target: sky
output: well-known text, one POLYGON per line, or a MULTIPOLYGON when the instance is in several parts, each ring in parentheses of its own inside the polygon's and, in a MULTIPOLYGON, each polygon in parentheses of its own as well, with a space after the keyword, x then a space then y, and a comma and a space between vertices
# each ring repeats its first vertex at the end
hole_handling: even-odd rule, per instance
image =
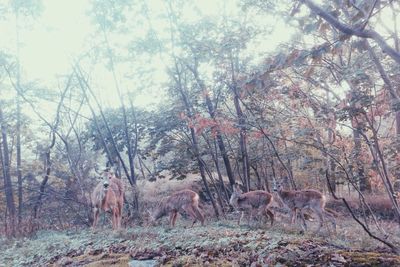
MULTIPOLYGON (((96 31, 88 14, 90 0, 42 0, 44 9, 39 17, 34 19, 30 18, 22 20, 20 26, 20 40, 21 48, 19 52, 22 69, 22 80, 29 81, 38 81, 41 85, 51 88, 57 88, 60 80, 60 75, 65 75, 71 72, 71 65, 87 48, 91 41, 90 35, 96 31)), ((264 54, 272 51, 281 43, 289 40, 293 31, 284 22, 270 17, 265 16, 264 21, 259 22, 272 26, 274 30, 271 35, 253 45, 254 54, 264 54)), ((118 101, 111 73, 100 67, 93 70, 93 83, 102 103, 108 106, 118 105, 118 101)), ((16 46, 15 17, 9 16, 5 19, 0 20, 0 30, 2 38, 0 38, 0 49, 16 54, 16 46)), ((137 93, 134 104, 145 107, 162 101, 162 94, 156 90, 137 93)), ((217 15, 221 13, 222 2, 210 0, 195 0, 201 13, 205 15, 217 15)), ((157 15, 162 14, 164 6, 162 0, 149 0, 147 3, 151 14, 157 15)), ((161 84, 165 79, 165 68, 160 64, 155 63, 154 67, 157 71, 153 79, 161 84)), ((241 12, 235 6, 234 1, 226 1, 223 7, 226 13, 241 12)), ((188 9, 184 14, 185 20, 194 20, 198 17, 198 13, 188 9)), ((121 80, 121 89, 134 91, 139 88, 141 84, 135 86, 125 84, 120 76, 121 80)), ((117 74, 121 75, 127 71, 126 69, 117 69, 117 74)), ((161 27, 155 19, 153 27, 161 27)), ((6 0, 0 0, 0 5, 9 2, 6 0)))

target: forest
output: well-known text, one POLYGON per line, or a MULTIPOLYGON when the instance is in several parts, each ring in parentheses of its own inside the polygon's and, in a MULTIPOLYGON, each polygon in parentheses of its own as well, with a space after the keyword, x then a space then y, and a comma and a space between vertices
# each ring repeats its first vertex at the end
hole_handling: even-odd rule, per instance
POLYGON ((221 1, 147 0, 138 1, 122 0, 55 1, 49 0, 2 0, 0 4, 0 125, 0 266, 345 266, 400 266, 400 90, 400 0, 225 0, 221 1))

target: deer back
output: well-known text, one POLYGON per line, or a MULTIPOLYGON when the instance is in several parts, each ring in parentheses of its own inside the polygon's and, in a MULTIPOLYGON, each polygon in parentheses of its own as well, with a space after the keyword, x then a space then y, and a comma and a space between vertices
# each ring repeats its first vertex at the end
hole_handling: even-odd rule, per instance
POLYGON ((173 194, 167 199, 167 203, 171 208, 178 209, 186 205, 191 204, 198 203, 199 199, 199 197, 197 193, 191 190, 186 189, 177 192, 173 194))
POLYGON ((164 216, 170 212, 184 210, 186 206, 191 205, 193 205, 198 206, 199 198, 198 194, 192 190, 186 189, 174 193, 171 195, 167 197, 163 198, 157 207, 152 214, 152 217, 156 220, 161 217, 164 216))
POLYGON ((259 190, 255 190, 257 191, 252 191, 238 195, 235 197, 233 194, 233 199, 231 196, 231 205, 238 209, 249 208, 258 208, 262 206, 266 206, 270 204, 272 202, 273 198, 272 194, 269 193, 265 191, 259 190))
POLYGON ((325 196, 320 192, 316 190, 308 189, 306 190, 293 191, 287 190, 280 190, 279 189, 278 194, 282 200, 288 207, 293 208, 299 208, 301 209, 305 207, 315 207, 319 206, 324 207, 325 205, 325 196))

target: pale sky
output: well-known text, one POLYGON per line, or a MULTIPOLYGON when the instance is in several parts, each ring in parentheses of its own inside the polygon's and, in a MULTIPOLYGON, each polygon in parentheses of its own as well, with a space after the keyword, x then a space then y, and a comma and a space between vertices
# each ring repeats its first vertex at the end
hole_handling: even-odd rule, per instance
MULTIPOLYGON (((44 9, 39 18, 26 20, 21 23, 20 40, 21 45, 20 58, 22 69, 22 80, 27 81, 37 80, 44 86, 51 88, 57 87, 58 76, 71 73, 71 65, 74 60, 90 47, 92 41, 90 35, 96 31, 87 13, 89 8, 90 0, 43 0, 44 9)), ((274 27, 272 34, 265 39, 253 44, 249 51, 257 55, 263 55, 274 50, 278 44, 289 40, 294 30, 289 28, 283 21, 264 15, 261 23, 274 27)), ((111 74, 102 67, 98 65, 93 71, 92 77, 95 88, 98 92, 102 102, 110 107, 118 103, 111 74)), ((15 32, 15 17, 9 16, 5 19, 0 20, 0 29, 2 37, 0 41, 0 48, 15 54, 16 45, 15 32)), ((222 5, 220 1, 206 0, 196 2, 201 13, 208 15, 220 15, 222 5)), ((150 103, 156 103, 160 101, 160 92, 148 92, 145 94, 137 95, 135 104, 145 106, 150 103)), ((162 0, 152 0, 147 2, 151 14, 157 15, 163 12, 165 7, 162 0)), ((234 1, 226 1, 223 11, 228 14, 242 12, 234 6, 234 1)), ((154 76, 154 80, 161 82, 165 79, 164 66, 157 64, 157 72, 154 76)), ((118 77, 121 87, 125 92, 137 90, 132 84, 125 84, 123 77, 118 77)), ((194 21, 199 17, 198 13, 188 10, 184 14, 184 19, 194 21)), ((127 70, 122 66, 118 66, 118 75, 122 76, 127 70)), ((153 19, 154 27, 162 26, 157 24, 157 20, 153 19)), ((0 4, 9 2, 6 0, 0 0, 0 4)), ((136 87, 141 88, 139 83, 136 87)))

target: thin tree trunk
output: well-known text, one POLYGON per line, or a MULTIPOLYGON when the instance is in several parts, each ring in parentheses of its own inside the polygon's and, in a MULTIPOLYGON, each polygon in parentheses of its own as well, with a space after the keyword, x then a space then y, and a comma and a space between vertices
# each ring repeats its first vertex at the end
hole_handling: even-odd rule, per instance
MULTIPOLYGON (((359 124, 355 121, 353 121, 353 128, 352 133, 353 131, 354 153, 354 157, 356 164, 356 170, 360 188, 361 193, 362 192, 371 192, 371 185, 368 178, 365 174, 364 167, 361 158, 360 159, 362 146, 361 145, 361 137, 360 133, 362 129, 359 124)), ((355 87, 354 89, 352 84, 351 87, 351 92, 352 98, 355 97, 355 87)), ((351 104, 354 109, 354 107, 355 101, 351 101, 351 104)))
MULTIPOLYGON (((21 148, 21 115, 20 96, 17 92, 16 102, 17 108, 16 113, 17 111, 16 136, 16 152, 18 188, 18 223, 20 223, 22 219, 22 214, 23 192, 22 183, 21 148)), ((17 79, 16 84, 19 90, 20 88, 21 79, 20 56, 20 49, 19 26, 19 8, 16 11, 16 26, 15 30, 16 34, 17 61, 17 79)))
MULTIPOLYGON (((217 148, 215 140, 214 141, 215 149, 212 149, 212 147, 209 141, 205 135, 206 134, 202 134, 202 136, 206 143, 209 149, 209 151, 214 162, 218 177, 220 184, 220 186, 224 192, 225 197, 226 201, 229 201, 229 196, 226 190, 222 176, 219 165, 218 161, 217 148), (212 151, 215 150, 215 153, 212 151)), ((223 208, 222 204, 221 207, 222 208, 223 208)), ((211 176, 211 173, 210 174, 211 176)))
POLYGON ((42 199, 44 195, 45 188, 47 184, 51 171, 51 149, 54 147, 55 143, 55 134, 52 130, 52 138, 51 143, 46 152, 45 163, 45 170, 46 170, 44 179, 42 181, 39 190, 39 194, 35 202, 33 209, 33 218, 36 219, 38 214, 39 207, 41 206, 42 199))
POLYGON ((240 157, 241 155, 242 166, 243 180, 245 181, 245 185, 246 191, 250 191, 250 167, 248 154, 247 147, 247 137, 246 124, 245 126, 246 121, 240 104, 238 88, 236 80, 236 76, 237 64, 235 66, 233 51, 231 51, 230 56, 230 61, 231 81, 230 88, 233 94, 233 99, 239 126, 240 128, 239 139, 240 157))
MULTIPOLYGON (((223 159, 228 178, 232 189, 234 184, 235 184, 235 178, 232 169, 231 165, 226 149, 221 133, 221 132, 218 126, 214 126, 214 130, 216 130, 216 137, 217 143, 223 159)), ((207 108, 209 114, 215 123, 217 123, 216 119, 215 108, 210 98, 203 80, 200 79, 199 74, 197 68, 197 62, 195 63, 196 67, 192 68, 188 66, 194 75, 195 78, 198 84, 202 90, 205 96, 205 101, 207 108)))
POLYGON ((233 88, 234 94, 234 104, 238 118, 239 128, 240 126, 239 141, 240 153, 241 157, 242 167, 243 180, 245 181, 245 185, 246 191, 250 191, 250 169, 248 156, 247 149, 247 135, 245 127, 245 121, 244 116, 242 110, 240 106, 238 93, 236 92, 237 88, 233 88))
MULTIPOLYGON (((335 192, 337 192, 337 183, 336 176, 335 172, 336 166, 335 162, 328 156, 326 158, 327 167, 325 168, 330 170, 330 174, 332 178, 330 180, 331 183, 330 188, 335 192)), ((331 150, 335 139, 334 130, 336 129, 331 129, 328 123, 328 125, 326 129, 328 136, 328 142, 329 146, 328 148, 328 152, 329 154, 331 150)), ((331 106, 330 95, 329 91, 326 91, 326 102, 328 107, 330 107, 331 106)))
MULTIPOLYGON (((112 133, 108 123, 106 119, 102 108, 96 96, 85 79, 83 75, 79 69, 77 65, 74 70, 78 78, 81 88, 84 93, 88 103, 90 103, 86 94, 86 88, 92 96, 98 108, 105 127, 110 138, 111 142, 111 143, 118 158, 123 168, 124 172, 127 177, 127 178, 131 185, 133 185, 133 181, 131 179, 129 172, 123 159, 119 151, 118 150, 117 145, 112 135, 112 133)), ((113 160, 109 163, 114 164, 113 160)), ((94 114, 94 112, 91 107, 91 110, 94 114)), ((107 149, 107 146, 104 147, 107 149)))
MULTIPOLYGON (((128 123, 127 114, 125 106, 123 99, 122 93, 120 89, 116 74, 114 60, 110 45, 108 39, 107 33, 103 26, 102 30, 107 47, 108 54, 110 61, 111 69, 114 81, 115 87, 116 87, 120 102, 123 114, 124 130, 126 144, 127 148, 128 156, 128 160, 130 171, 130 176, 127 176, 130 181, 131 185, 136 185, 136 179, 134 163, 134 157, 135 157, 134 153, 132 149, 129 131, 128 127, 128 123)), ((131 106, 133 113, 133 106, 131 102, 131 106)), ((136 151, 137 147, 135 147, 136 151)))
MULTIPOLYGON (((199 149, 197 137, 193 127, 190 127, 189 130, 190 130, 190 134, 192 141, 192 148, 195 155, 196 156, 199 167, 201 177, 206 190, 206 192, 210 199, 215 212, 216 217, 218 218, 219 216, 219 212, 217 206, 209 188, 208 183, 206 179, 204 162, 201 158, 200 154, 199 153, 199 149)), ((176 83, 183 102, 188 115, 189 119, 193 119, 193 114, 189 102, 185 93, 184 93, 182 81, 181 74, 179 71, 178 63, 175 60, 175 67, 177 74, 175 78, 176 83)))
POLYGON ((2 157, 2 165, 4 177, 4 188, 6 199, 6 206, 9 213, 12 232, 13 237, 15 233, 14 223, 16 210, 15 205, 13 193, 13 189, 11 177, 10 168, 9 150, 7 140, 7 128, 6 123, 4 119, 3 112, 2 108, 0 103, 0 123, 1 127, 2 147, 3 156, 2 157))
POLYGON ((260 190, 265 190, 264 185, 262 183, 261 178, 256 166, 252 165, 251 166, 252 170, 253 169, 257 179, 257 189, 260 190))
MULTIPOLYGON (((53 126, 48 122, 33 108, 36 114, 45 121, 50 128, 51 142, 46 152, 45 165, 45 176, 41 183, 39 190, 39 194, 34 205, 33 210, 33 218, 36 219, 38 215, 38 211, 41 205, 44 194, 45 188, 47 184, 51 171, 51 151, 55 145, 57 129, 59 125, 60 121, 60 113, 66 94, 69 89, 71 82, 72 74, 68 80, 67 84, 64 90, 61 95, 60 101, 58 104, 56 112, 56 117, 53 126)), ((23 96, 21 91, 18 92, 23 96)), ((61 138, 60 134, 57 135, 61 138)))
POLYGON ((22 219, 22 211, 23 195, 22 174, 21 153, 21 112, 20 101, 20 97, 21 96, 17 95, 17 117, 16 142, 17 171, 18 187, 18 223, 20 223, 22 219))

